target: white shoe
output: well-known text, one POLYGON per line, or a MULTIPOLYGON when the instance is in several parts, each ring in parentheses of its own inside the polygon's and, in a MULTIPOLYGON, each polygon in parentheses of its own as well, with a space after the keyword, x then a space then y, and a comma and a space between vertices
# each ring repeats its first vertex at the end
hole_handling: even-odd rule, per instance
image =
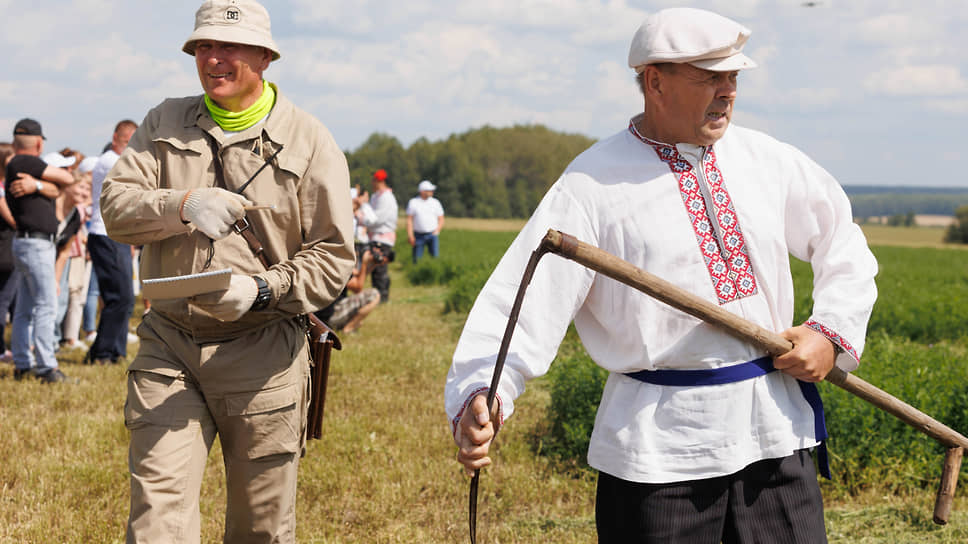
POLYGON ((87 335, 84 339, 84 342, 89 343, 87 344, 93 343, 97 335, 96 331, 93 331, 87 335))

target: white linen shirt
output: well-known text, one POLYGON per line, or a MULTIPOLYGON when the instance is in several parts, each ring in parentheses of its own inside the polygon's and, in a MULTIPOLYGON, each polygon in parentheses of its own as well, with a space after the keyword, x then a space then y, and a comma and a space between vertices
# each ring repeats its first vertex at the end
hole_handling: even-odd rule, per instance
POLYGON ((409 200, 406 211, 408 216, 413 216, 413 229, 415 233, 428 233, 433 232, 437 229, 438 223, 438 218, 444 215, 444 211, 441 204, 436 198, 432 197, 425 199, 418 196, 409 200))
MULTIPOLYGON (((623 374, 644 369, 697 369, 729 366, 762 357, 764 352, 644 294, 556 255, 544 256, 525 295, 497 393, 503 418, 511 415, 527 381, 546 373, 572 319, 590 357, 609 372, 590 442, 587 462, 596 469, 633 482, 666 483, 728 475, 760 459, 777 458, 817 445, 813 414, 795 379, 779 371, 741 382, 701 387, 672 387, 643 383, 623 374)), ((549 191, 495 269, 472 308, 455 351, 445 388, 445 409, 453 427, 472 395, 488 388, 504 329, 526 262, 548 229, 556 229, 600 248, 714 303, 719 302, 676 176, 651 147, 627 129, 592 146, 573 161, 549 191)), ((753 293, 721 304, 726 309, 769 330, 781 332, 793 325, 794 295, 788 255, 810 262, 814 272, 812 324, 843 348, 835 363, 846 371, 856 369, 876 291, 874 279, 878 266, 859 227, 853 223, 848 199, 833 177, 801 152, 762 133, 731 125, 713 150, 743 236, 756 283, 753 293)), ((678 152, 696 169, 704 149, 679 143, 678 152)), ((711 203, 706 179, 700 177, 708 207, 711 203)))

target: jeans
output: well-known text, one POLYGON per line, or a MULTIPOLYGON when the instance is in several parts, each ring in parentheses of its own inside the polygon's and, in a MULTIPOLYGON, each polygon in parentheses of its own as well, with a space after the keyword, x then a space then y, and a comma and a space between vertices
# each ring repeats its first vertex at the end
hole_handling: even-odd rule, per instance
POLYGON ((97 330, 97 335, 90 348, 89 357, 92 361, 106 359, 113 361, 126 357, 128 328, 134 302, 131 249, 129 245, 116 242, 106 236, 91 234, 88 239, 88 248, 98 279, 98 283, 103 304, 97 330))
POLYGON ((86 301, 85 300, 84 307, 82 321, 82 329, 86 332, 96 331, 97 325, 97 315, 100 292, 98 284, 96 270, 92 267, 86 301))
POLYGON ((59 284, 59 292, 57 295, 57 304, 55 317, 54 340, 53 349, 57 350, 63 337, 62 326, 67 310, 69 299, 69 283, 70 259, 67 259, 64 266, 59 284))
POLYGON ((422 257, 425 246, 431 256, 436 258, 439 254, 439 237, 431 232, 420 233, 419 231, 414 233, 415 242, 412 251, 412 255, 413 263, 416 264, 417 260, 422 257))
POLYGON ((56 307, 55 248, 53 241, 30 238, 15 238, 13 242, 13 250, 15 266, 22 274, 13 321, 11 340, 14 362, 17 369, 25 370, 35 365, 35 374, 43 375, 58 367, 54 352, 54 331, 56 307), (33 342, 33 354, 30 350, 33 342))

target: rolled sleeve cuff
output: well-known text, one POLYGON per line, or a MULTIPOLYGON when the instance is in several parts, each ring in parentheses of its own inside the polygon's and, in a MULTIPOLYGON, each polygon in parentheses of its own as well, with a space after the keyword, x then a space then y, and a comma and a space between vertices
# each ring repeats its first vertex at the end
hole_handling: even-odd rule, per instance
POLYGON ((190 223, 183 222, 181 218, 181 210, 182 202, 190 190, 170 190, 164 198, 164 214, 163 212, 164 227, 166 230, 170 229, 174 231, 194 231, 195 227, 190 223))
POLYGON ((829 327, 811 318, 803 324, 819 332, 829 339, 836 346, 836 358, 837 366, 849 371, 855 369, 859 366, 859 356, 853 345, 841 334, 829 327))
MULTIPOLYGON (((463 404, 455 417, 451 420, 452 430, 452 435, 456 441, 458 426, 461 419, 467 407, 474 398, 482 393, 486 395, 489 391, 490 387, 479 387, 471 392, 466 398, 463 404)), ((503 427, 504 421, 504 416, 503 403, 499 394, 495 394, 495 399, 498 404, 498 417, 499 423, 498 428, 503 427)))
POLYGON ((288 274, 282 271, 273 269, 270 269, 265 272, 257 274, 265 280, 271 292, 272 296, 268 306, 264 309, 275 309, 283 293, 288 293, 291 288, 291 280, 288 274))

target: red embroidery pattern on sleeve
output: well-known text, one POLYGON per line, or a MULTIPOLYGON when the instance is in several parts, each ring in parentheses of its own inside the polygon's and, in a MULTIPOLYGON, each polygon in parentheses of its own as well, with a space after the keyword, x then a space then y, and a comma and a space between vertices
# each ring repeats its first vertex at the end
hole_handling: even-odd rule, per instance
POLYGON ((703 171, 716 211, 716 217, 723 240, 718 240, 714 229, 710 221, 705 199, 702 194, 697 177, 691 164, 680 155, 675 147, 650 140, 640 135, 631 122, 629 128, 634 135, 653 148, 659 157, 677 176, 681 195, 692 224, 699 247, 704 259, 720 305, 757 293, 757 288, 753 268, 745 246, 745 242, 733 204, 723 182, 723 177, 716 164, 715 153, 710 147, 703 157, 703 171))
POLYGON ((854 347, 843 337, 835 331, 824 325, 814 320, 808 320, 803 324, 821 333, 838 346, 845 352, 851 356, 854 360, 859 361, 859 357, 854 347))

